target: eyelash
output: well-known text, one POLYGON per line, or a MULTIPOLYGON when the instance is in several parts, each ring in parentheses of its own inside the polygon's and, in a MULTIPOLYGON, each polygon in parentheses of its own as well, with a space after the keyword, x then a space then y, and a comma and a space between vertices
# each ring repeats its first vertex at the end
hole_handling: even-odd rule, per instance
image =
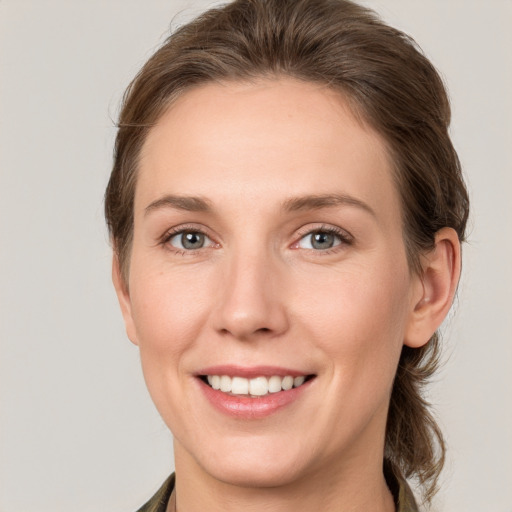
MULTIPOLYGON (((330 225, 323 225, 313 228, 308 227, 298 231, 298 240, 292 244, 291 249, 300 249, 299 244, 305 237, 320 233, 325 234, 333 235, 339 239, 339 243, 330 248, 322 250, 310 249, 304 249, 323 255, 327 255, 342 249, 343 246, 349 246, 353 244, 353 237, 348 233, 340 228, 330 225)), ((176 254, 181 255, 191 255, 207 247, 202 247, 198 249, 192 249, 184 250, 170 245, 169 242, 176 236, 185 233, 195 233, 203 235, 213 241, 213 239, 207 234, 205 230, 195 225, 182 225, 167 231, 159 243, 176 254)))
POLYGON ((176 236, 185 233, 189 233, 200 234, 208 238, 213 241, 213 239, 202 229, 195 225, 182 225, 171 229, 165 233, 160 242, 161 245, 170 250, 176 254, 185 256, 194 254, 198 251, 207 247, 202 247, 196 250, 192 249, 184 250, 170 245, 170 241, 176 236))
POLYGON ((354 240, 350 234, 344 230, 335 226, 329 225, 321 225, 312 229, 309 227, 298 233, 298 241, 293 244, 291 248, 300 248, 299 243, 308 236, 319 233, 333 235, 339 239, 339 243, 330 248, 322 250, 306 249, 305 250, 311 251, 320 255, 326 255, 334 253, 340 250, 344 247, 352 245, 354 240))

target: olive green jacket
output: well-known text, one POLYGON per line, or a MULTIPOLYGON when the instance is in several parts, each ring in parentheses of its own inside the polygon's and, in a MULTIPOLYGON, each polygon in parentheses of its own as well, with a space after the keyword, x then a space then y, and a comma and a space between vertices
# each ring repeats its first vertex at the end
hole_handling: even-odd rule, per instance
MULTIPOLYGON (((172 492, 175 484, 175 476, 173 473, 164 483, 154 496, 143 506, 136 512, 165 512, 170 499, 172 502, 170 510, 174 512, 175 508, 174 500, 176 495, 172 492)), ((397 506, 397 512, 418 512, 417 506, 412 493, 409 487, 405 481, 401 481, 397 479, 396 484, 390 486, 395 498, 397 506)))

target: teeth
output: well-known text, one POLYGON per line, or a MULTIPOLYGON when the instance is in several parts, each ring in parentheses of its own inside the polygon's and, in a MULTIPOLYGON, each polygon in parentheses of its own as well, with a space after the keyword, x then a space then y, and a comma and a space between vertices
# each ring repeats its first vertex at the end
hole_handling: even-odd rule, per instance
POLYGON ((283 390, 288 390, 292 389, 293 385, 293 377, 289 376, 286 376, 283 378, 282 385, 283 390))
POLYGON ((282 387, 282 378, 278 376, 273 376, 269 378, 269 392, 271 393, 275 393, 281 391, 282 387))
POLYGON ((293 385, 294 387, 298 387, 304 383, 305 379, 305 377, 304 376, 294 377, 293 385))
POLYGON ((239 377, 233 377, 232 379, 231 392, 234 394, 241 394, 245 395, 249 393, 249 382, 247 379, 239 377))
POLYGON ((305 381, 305 376, 301 376, 293 378, 292 376, 272 376, 268 378, 262 376, 251 379, 236 376, 232 377, 224 375, 208 375, 207 380, 210 386, 214 389, 233 394, 238 395, 265 396, 269 393, 275 393, 283 390, 287 391, 295 387, 301 386, 305 381))
POLYGON ((224 392, 231 392, 232 386, 232 379, 228 376, 221 376, 220 379, 220 390, 224 392))
POLYGON ((220 388, 220 377, 217 375, 213 375, 211 381, 212 379, 211 386, 214 388, 212 389, 219 390, 220 388))
POLYGON ((267 378, 263 377, 257 377, 249 381, 249 394, 256 396, 263 396, 267 394, 269 390, 269 386, 267 378))

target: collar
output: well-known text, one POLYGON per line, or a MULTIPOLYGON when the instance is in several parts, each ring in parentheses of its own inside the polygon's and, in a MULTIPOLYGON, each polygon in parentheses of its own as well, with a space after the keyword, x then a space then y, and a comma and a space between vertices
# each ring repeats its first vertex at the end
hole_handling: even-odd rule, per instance
MULTIPOLYGON (((169 512, 176 512, 175 494, 174 490, 175 484, 175 475, 173 472, 168 478, 153 497, 143 506, 136 512, 166 512, 169 504, 169 512)), ((398 477, 395 473, 387 472, 386 479, 395 499, 397 512, 419 512, 412 492, 406 481, 398 477)))

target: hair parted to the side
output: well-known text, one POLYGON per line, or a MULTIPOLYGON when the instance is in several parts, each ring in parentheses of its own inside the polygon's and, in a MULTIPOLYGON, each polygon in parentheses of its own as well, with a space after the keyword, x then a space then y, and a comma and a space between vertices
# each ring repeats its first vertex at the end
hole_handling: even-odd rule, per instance
MULTIPOLYGON (((114 164, 105 198, 105 213, 115 253, 119 260, 124 281, 128 285, 130 251, 133 231, 133 208, 139 154, 148 132, 171 103, 181 94, 192 87, 214 81, 238 81, 285 76, 325 85, 340 92, 359 116, 385 139, 394 163, 395 179, 401 197, 404 235, 411 271, 421 272, 420 255, 433 248, 436 231, 444 227, 454 227, 460 240, 464 240, 469 205, 458 158, 449 137, 450 107, 443 83, 435 69, 410 37, 382 22, 374 12, 347 0, 238 0, 220 8, 213 9, 176 31, 148 61, 129 86, 124 97, 115 147, 114 164)), ((405 477, 416 477, 423 487, 425 501, 430 501, 436 489, 436 482, 443 465, 445 449, 442 435, 422 394, 422 388, 436 369, 439 353, 439 340, 437 332, 424 347, 417 349, 403 347, 391 397, 386 435, 385 456, 394 471, 405 477)))

